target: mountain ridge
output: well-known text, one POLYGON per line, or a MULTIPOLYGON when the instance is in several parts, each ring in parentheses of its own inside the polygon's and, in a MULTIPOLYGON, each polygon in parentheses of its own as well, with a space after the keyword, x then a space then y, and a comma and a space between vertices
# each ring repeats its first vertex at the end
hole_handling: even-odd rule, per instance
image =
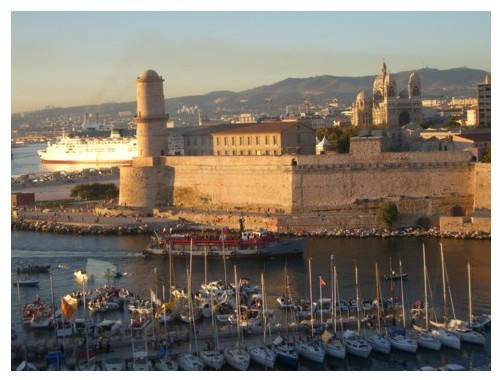
MULTIPOLYGON (((337 99, 340 104, 351 105, 359 91, 364 90, 370 94, 376 74, 356 77, 352 76, 344 76, 324 75, 301 78, 289 77, 269 85, 264 85, 237 92, 223 90, 210 92, 205 94, 166 98, 166 113, 174 114, 183 106, 199 108, 203 114, 208 114, 230 112, 241 113, 246 112, 263 113, 269 110, 280 111, 287 105, 298 104, 306 100, 318 104, 325 104, 328 100, 337 99)), ((406 86, 409 75, 415 71, 419 75, 422 86, 422 96, 430 98, 442 97, 446 98, 457 97, 476 97, 477 83, 482 83, 488 71, 477 69, 472 69, 465 67, 458 67, 449 69, 441 69, 427 68, 391 73, 395 78, 398 93, 406 86)), ((112 114, 122 111, 129 111, 135 114, 136 100, 128 102, 110 102, 99 104, 68 107, 34 111, 29 111, 42 113, 47 116, 64 110, 71 113, 97 112, 101 115, 112 114)), ((14 113, 13 118, 22 113, 14 113)))

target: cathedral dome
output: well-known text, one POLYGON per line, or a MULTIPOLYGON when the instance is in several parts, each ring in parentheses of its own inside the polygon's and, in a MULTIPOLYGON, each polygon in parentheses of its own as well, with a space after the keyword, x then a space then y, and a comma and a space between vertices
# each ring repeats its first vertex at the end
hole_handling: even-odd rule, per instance
POLYGON ((363 90, 359 92, 356 98, 357 103, 358 102, 368 100, 368 97, 365 91, 363 90))

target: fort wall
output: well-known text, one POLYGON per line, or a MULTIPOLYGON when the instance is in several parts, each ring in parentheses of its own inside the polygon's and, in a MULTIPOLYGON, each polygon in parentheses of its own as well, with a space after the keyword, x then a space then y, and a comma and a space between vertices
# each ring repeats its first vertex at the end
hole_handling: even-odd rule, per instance
MULTIPOLYGON (((383 144, 373 138, 355 140, 352 153, 335 155, 261 156, 190 156, 146 157, 135 159, 132 167, 122 168, 120 178, 120 204, 141 207, 156 207, 166 205, 207 210, 209 213, 216 210, 233 211, 237 222, 237 212, 245 213, 245 220, 253 213, 266 213, 277 214, 272 227, 284 231, 307 231, 303 225, 310 219, 310 229, 337 228, 381 227, 377 214, 381 203, 389 201, 395 202, 401 215, 401 220, 413 226, 420 216, 426 216, 436 226, 439 222, 439 216, 454 216, 457 209, 469 216, 476 210, 490 210, 490 165, 473 163, 470 152, 382 152, 383 144), (300 220, 294 221, 294 215, 301 215, 300 220)), ((452 223, 447 221, 447 227, 452 228, 452 223)))

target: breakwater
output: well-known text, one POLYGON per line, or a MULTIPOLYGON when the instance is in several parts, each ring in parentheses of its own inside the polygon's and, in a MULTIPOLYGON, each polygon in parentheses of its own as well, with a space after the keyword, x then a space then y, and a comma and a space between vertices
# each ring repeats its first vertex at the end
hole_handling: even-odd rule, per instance
MULTIPOLYGON (((151 234, 164 228, 169 228, 180 222, 178 220, 174 222, 170 221, 161 222, 143 223, 137 222, 131 223, 109 224, 94 224, 63 222, 56 222, 48 220, 37 220, 15 219, 14 217, 11 221, 11 230, 22 231, 30 231, 60 234, 89 235, 126 235, 151 234)), ((341 228, 309 233, 305 232, 298 234, 304 236, 311 236, 331 238, 368 238, 372 237, 385 238, 423 237, 465 239, 476 239, 487 240, 491 239, 491 233, 475 232, 449 232, 441 231, 437 228, 424 229, 408 227, 401 229, 381 229, 369 228, 345 229, 341 228)))

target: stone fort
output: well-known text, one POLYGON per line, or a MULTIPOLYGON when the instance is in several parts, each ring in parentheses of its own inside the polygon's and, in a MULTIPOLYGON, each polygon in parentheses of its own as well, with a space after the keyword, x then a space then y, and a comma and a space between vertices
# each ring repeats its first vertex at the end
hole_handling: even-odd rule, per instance
MULTIPOLYGON (((491 165, 476 163, 472 153, 465 151, 405 152, 389 152, 384 137, 359 137, 351 139, 350 153, 331 155, 233 156, 163 156, 166 149, 161 141, 166 135, 163 92, 159 87, 163 80, 151 69, 138 76, 138 94, 137 133, 144 142, 139 157, 134 158, 132 166, 120 168, 120 205, 161 210, 162 206, 202 209, 213 215, 223 210, 249 215, 268 212, 275 216, 271 222, 267 221, 266 226, 283 232, 334 227, 380 227, 375 211, 385 201, 395 202, 402 217, 402 222, 412 226, 420 216, 428 217, 437 225, 440 216, 461 216, 462 223, 472 223, 472 230, 489 230, 491 165), (153 86, 152 94, 144 87, 144 83, 153 86)), ((262 219, 255 217, 255 224, 262 224, 262 219)), ((448 223, 458 223, 455 219, 448 223)))

